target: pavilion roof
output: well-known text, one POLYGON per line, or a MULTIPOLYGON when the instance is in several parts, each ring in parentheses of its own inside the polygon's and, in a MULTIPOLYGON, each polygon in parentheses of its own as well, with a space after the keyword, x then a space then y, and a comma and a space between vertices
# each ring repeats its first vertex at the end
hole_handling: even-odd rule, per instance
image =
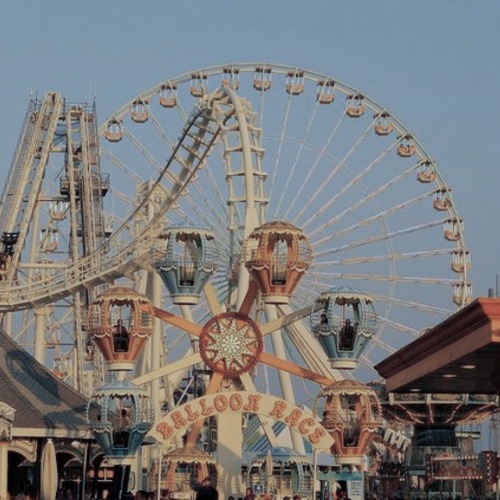
POLYGON ((49 370, 23 349, 0 328, 0 399, 16 410, 12 431, 13 437, 42 437, 93 438, 86 421, 86 411, 88 400, 84 396, 67 384, 52 374, 49 370))

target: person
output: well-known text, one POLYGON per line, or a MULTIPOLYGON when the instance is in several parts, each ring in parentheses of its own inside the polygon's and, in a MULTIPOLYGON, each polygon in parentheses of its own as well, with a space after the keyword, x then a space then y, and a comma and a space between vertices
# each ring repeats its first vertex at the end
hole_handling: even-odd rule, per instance
POLYGON ((147 491, 145 490, 138 490, 135 495, 135 499, 138 500, 147 500, 147 491))
POLYGON ((320 324, 323 325, 327 325, 328 323, 328 318, 326 314, 324 313, 322 313, 320 319, 320 324))
POLYGON ((115 352, 128 352, 129 348, 129 334, 127 329, 124 324, 122 319, 119 319, 114 327, 114 348, 115 352))
POLYGON ((350 319, 346 319, 344 325, 340 331, 340 349, 347 350, 352 350, 354 346, 355 329, 351 323, 350 319))
POLYGON ((219 493, 215 487, 211 483, 210 477, 206 477, 202 482, 201 486, 198 490, 196 496, 196 500, 218 500, 219 493))
POLYGON ((122 408, 120 414, 118 431, 116 432, 115 439, 115 446, 124 448, 128 446, 129 435, 131 422, 127 409, 122 408))
POLYGON ((254 500, 255 498, 255 496, 252 488, 251 487, 247 487, 245 493, 245 495, 244 500, 254 500))

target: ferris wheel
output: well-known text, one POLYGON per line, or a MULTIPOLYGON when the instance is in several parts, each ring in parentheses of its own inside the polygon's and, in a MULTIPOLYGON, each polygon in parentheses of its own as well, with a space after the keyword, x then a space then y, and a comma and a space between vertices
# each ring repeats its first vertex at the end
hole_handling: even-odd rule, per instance
MULTIPOLYGON (((380 330, 370 342, 352 376, 363 381, 377 377, 372 366, 471 300, 470 255, 464 240, 463 223, 448 187, 431 155, 393 113, 361 91, 330 76, 287 65, 244 63, 199 69, 167 79, 133 97, 95 128, 95 119, 83 118, 73 140, 85 143, 84 152, 71 148, 71 162, 76 163, 82 154, 91 189, 80 190, 65 165, 46 160, 44 147, 32 153, 52 173, 43 181, 57 187, 57 196, 48 196, 49 187, 35 194, 48 205, 50 225, 33 216, 25 226, 35 228, 40 241, 26 239, 25 246, 31 248, 29 257, 16 259, 8 279, 17 284, 3 300, 11 308, 25 308, 21 332, 33 325, 27 299, 43 304, 36 312, 47 317, 46 330, 67 329, 69 349, 60 355, 68 362, 81 359, 86 350, 80 326, 76 352, 72 348, 73 318, 92 299, 81 295, 70 304, 68 297, 83 289, 92 296, 114 280, 129 281, 153 299, 156 307, 172 311, 190 321, 205 325, 219 311, 238 311, 248 296, 249 278, 244 261, 245 243, 254 230, 273 221, 282 221, 299 229, 310 241, 313 260, 288 301, 279 311, 256 305, 251 314, 259 324, 310 307, 298 325, 281 330, 265 348, 295 364, 315 369, 325 361, 315 352, 310 322, 317 298, 342 285, 369 294, 376 306, 380 330), (168 229, 194 228, 209 232, 215 244, 217 267, 209 282, 210 293, 194 303, 175 304, 153 267, 159 237, 168 229), (85 211, 65 201, 65 189, 85 201, 85 211), (56 300, 64 312, 54 318, 56 300), (99 175, 97 187, 89 181, 99 175), (84 246, 78 238, 87 233, 84 246), (42 268, 41 278, 32 269, 42 268)), ((174 326, 159 327, 160 346, 154 347, 157 357, 144 371, 181 359, 193 345, 193 338, 174 326)), ((87 110, 65 103, 56 95, 51 104, 55 114, 78 117, 87 110)), ((280 391, 272 370, 261 370, 261 390, 280 391)), ((168 380, 171 392, 183 390, 184 373, 168 380)), ((9 235, 17 241, 19 234, 14 226, 4 233, 4 250, 8 250, 9 235)), ((305 386, 299 399, 306 404, 313 396, 305 386)), ((56 140, 47 146, 47 156, 55 151, 56 140)), ((59 126, 55 121, 50 132, 56 138, 59 126)))
MULTIPOLYGON (((219 254, 219 266, 212 280, 219 302, 229 309, 245 294, 239 273, 243 243, 254 228, 270 221, 288 221, 301 229, 311 241, 314 261, 290 300, 289 308, 296 310, 313 303, 320 294, 340 285, 348 285, 372 295, 379 318, 379 331, 366 350, 355 377, 374 378, 373 365, 469 301, 472 295, 467 275, 471 258, 465 245, 462 220, 457 211, 451 193, 436 164, 417 139, 387 108, 383 107, 360 90, 329 76, 290 66, 266 64, 237 64, 200 69, 166 80, 137 95, 105 120, 100 128, 102 172, 110 172, 111 188, 104 202, 116 230, 112 238, 135 238, 150 221, 166 226, 200 227, 212 230, 219 254), (188 158, 199 166, 191 173, 184 169, 188 158)), ((198 318, 211 315, 201 302, 189 312, 198 318)), ((283 346, 288 356, 300 358, 300 352, 287 340, 283 346)), ((174 332, 165 332, 168 342, 177 342, 174 332)))

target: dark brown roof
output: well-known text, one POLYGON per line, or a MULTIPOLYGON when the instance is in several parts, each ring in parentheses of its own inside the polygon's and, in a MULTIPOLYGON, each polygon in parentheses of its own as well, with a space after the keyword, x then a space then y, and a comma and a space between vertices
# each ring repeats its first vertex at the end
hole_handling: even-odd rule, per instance
POLYGON ((13 436, 35 437, 40 436, 69 437, 92 437, 86 422, 86 409, 88 400, 77 391, 53 375, 50 371, 37 361, 2 330, 0 330, 0 401, 4 402, 16 410, 13 426, 13 436))
POLYGON ((464 394, 500 394, 500 298, 478 298, 415 340, 375 366, 379 374, 386 379, 387 392, 459 393, 464 394))

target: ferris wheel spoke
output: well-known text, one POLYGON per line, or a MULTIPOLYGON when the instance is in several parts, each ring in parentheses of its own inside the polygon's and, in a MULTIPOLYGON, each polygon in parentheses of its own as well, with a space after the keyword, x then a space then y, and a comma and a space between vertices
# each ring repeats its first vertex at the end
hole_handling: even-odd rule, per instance
POLYGON ((301 183, 296 195, 292 200, 288 211, 285 218, 288 218, 295 209, 298 202, 303 202, 302 192, 315 175, 317 175, 320 162, 329 156, 328 151, 330 147, 346 118, 347 114, 343 112, 333 127, 331 132, 325 143, 320 150, 315 150, 315 159, 308 171, 306 176, 301 183))
POLYGON ((344 245, 319 252, 316 254, 316 258, 337 253, 342 251, 351 250, 355 248, 358 248, 389 239, 398 238, 410 234, 426 230, 443 224, 446 220, 440 219, 397 230, 392 232, 389 232, 353 242, 344 245))
POLYGON ((454 251, 451 249, 437 249, 433 250, 422 250, 417 252, 397 253, 366 257, 356 257, 336 260, 334 261, 321 261, 316 264, 316 268, 320 269, 323 268, 337 266, 345 266, 368 263, 394 261, 399 261, 411 259, 430 258, 446 255, 451 255, 454 251))
MULTIPOLYGON (((129 140, 131 145, 135 147, 135 148, 151 167, 153 167, 153 174, 159 175, 163 171, 163 167, 158 161, 141 142, 133 133, 130 128, 123 126, 123 135, 129 140)), ((173 182, 175 182, 175 178, 169 179, 173 182)), ((166 174, 169 176, 169 173, 166 174)))
POLYGON ((117 167, 125 173, 136 183, 141 183, 145 182, 144 178, 140 177, 134 169, 126 165, 125 163, 109 150, 102 146, 101 147, 101 152, 102 156, 108 159, 113 165, 117 167))
POLYGON ((177 105, 176 108, 180 118, 181 122, 185 123, 187 122, 189 117, 189 113, 187 113, 183 105, 182 99, 178 99, 177 105))
POLYGON ((322 305, 316 304, 312 304, 301 309, 281 316, 266 323, 261 326, 261 330, 263 337, 275 331, 285 327, 310 315, 323 307, 322 305))
MULTIPOLYGON (((285 183, 284 188, 282 188, 281 195, 277 206, 275 210, 275 213, 279 214, 286 195, 289 193, 290 184, 294 176, 305 145, 307 144, 312 127, 316 117, 317 112, 319 108, 319 102, 317 102, 314 108, 312 113, 308 124, 306 128, 304 137, 299 141, 299 147, 293 163, 287 175, 285 183)), ((288 209, 283 219, 287 219, 289 213, 289 209, 288 209)))
MULTIPOLYGON (((362 274, 336 273, 332 272, 330 273, 325 272, 317 274, 337 279, 352 280, 359 280, 387 282, 401 283, 418 284, 441 285, 453 285, 457 280, 446 278, 423 277, 409 276, 403 276, 388 274, 369 274, 371 273, 362 274)), ((312 280, 308 282, 312 285, 320 283, 312 280)))
POLYGON ((215 289, 211 283, 207 282, 204 287, 204 292, 212 315, 215 316, 220 314, 224 311, 220 303, 215 289))
POLYGON ((299 366, 293 363, 266 352, 262 352, 260 355, 260 361, 268 366, 275 368, 300 377, 305 378, 318 383, 319 384, 328 386, 336 381, 323 375, 318 374, 307 369, 299 366))
POLYGON ((201 333, 202 327, 195 323, 184 318, 155 307, 154 308, 155 316, 164 321, 183 330, 183 331, 195 336, 199 337, 201 333))
POLYGON ((384 353, 385 356, 389 356, 397 352, 398 349, 391 345, 386 342, 381 341, 378 337, 374 337, 372 342, 368 345, 367 349, 362 353, 360 357, 360 361, 362 362, 372 370, 375 376, 378 376, 374 368, 373 369, 373 364, 370 360, 370 356, 377 348, 384 353))
POLYGON ((407 308, 413 310, 419 310, 424 312, 428 312, 439 315, 444 316, 448 316, 452 314, 454 310, 423 303, 407 300, 402 299, 398 297, 391 297, 384 295, 372 293, 372 297, 378 302, 385 303, 390 303, 400 307, 407 308))
MULTIPOLYGON (((329 189, 332 180, 343 168, 354 153, 360 146, 372 129, 373 125, 371 122, 370 125, 363 131, 355 142, 340 161, 335 164, 329 174, 310 197, 309 199, 313 200, 321 195, 324 191, 329 189)), ((309 207, 309 204, 305 204, 295 217, 294 222, 300 225, 299 223, 309 207)), ((308 223, 308 221, 301 226, 306 227, 308 223)))
POLYGON ((394 329, 406 334, 410 334, 411 336, 415 337, 419 336, 421 332, 419 330, 404 324, 400 322, 395 321, 385 317, 380 317, 380 321, 386 325, 394 329))
POLYGON ((211 206, 214 213, 218 214, 218 220, 226 222, 228 219, 228 212, 224 196, 219 185, 213 175, 212 170, 208 168, 203 171, 207 173, 206 174, 211 188, 211 192, 214 194, 216 199, 218 203, 218 209, 216 209, 214 204, 210 200, 207 196, 207 186, 202 186, 200 182, 195 183, 197 191, 202 195, 208 206, 211 206))
MULTIPOLYGON (((298 354, 295 346, 293 342, 289 336, 285 338, 285 347, 287 355, 287 358, 296 364, 301 364, 303 361, 298 354)), ((318 388, 314 387, 314 395, 311 391, 311 384, 306 383, 306 379, 301 378, 299 381, 302 387, 302 391, 296 391, 306 395, 308 400, 314 401, 317 396, 317 389, 318 388)), ((321 372, 317 368, 312 371, 321 372)))
MULTIPOLYGON (((207 196, 207 189, 202 187, 200 182, 195 182, 192 184, 200 197, 197 197, 198 203, 197 203, 190 197, 188 202, 191 209, 196 212, 201 220, 204 220, 207 225, 215 229, 219 232, 221 239, 226 239, 227 237, 223 230, 227 224, 228 219, 227 208, 221 203, 218 208, 207 196), (207 210, 202 210, 199 208, 201 204, 200 201, 204 201, 204 206, 207 210)), ((218 197, 217 201, 221 201, 218 197)))
POLYGON ((249 315, 252 307, 257 296, 259 290, 257 285, 255 281, 251 281, 247 291, 240 306, 239 310, 240 314, 249 315))
POLYGON ((265 121, 264 122, 265 110, 265 92, 261 91, 260 93, 259 104, 259 109, 258 113, 259 117, 259 122, 263 128, 265 121))
POLYGON ((336 192, 334 196, 318 210, 306 221, 301 225, 305 229, 318 218, 334 205, 340 197, 350 190, 353 186, 361 184, 362 179, 376 167, 380 162, 384 160, 398 142, 396 142, 391 145, 370 163, 359 174, 352 177, 341 189, 336 192))
MULTIPOLYGON (((190 212, 183 210, 178 210, 177 213, 186 221, 190 221, 194 226, 198 226, 202 222, 216 234, 218 241, 227 246, 227 236, 224 232, 223 229, 227 223, 227 218, 215 211, 211 212, 208 210, 204 210, 199 206, 191 200, 187 202, 190 208, 190 212), (194 217, 196 214, 198 218, 194 217)), ((203 198, 200 196, 199 201, 203 198)))
MULTIPOLYGON (((368 193, 360 199, 342 211, 337 214, 329 220, 313 229, 307 234, 312 238, 318 234, 323 233, 325 229, 335 224, 343 218, 355 211, 363 207, 368 203, 370 203, 390 188, 396 185, 414 171, 415 167, 411 167, 402 173, 386 183, 368 193)), ((360 222, 342 230, 341 234, 355 230, 381 218, 411 206, 431 196, 433 191, 421 194, 398 205, 384 210, 369 218, 362 219, 360 222)))
POLYGON ((169 149, 171 151, 173 151, 175 147, 175 142, 169 137, 155 113, 153 108, 147 104, 145 104, 148 114, 149 118, 153 124, 158 134, 161 138, 164 143, 169 149))
POLYGON ((202 362, 201 356, 199 352, 185 355, 183 358, 170 362, 166 365, 158 369, 151 371, 144 375, 135 378, 132 382, 138 385, 142 385, 157 379, 168 376, 200 363, 202 362))
POLYGON ((290 95, 287 101, 287 104, 283 120, 283 124, 281 127, 281 133, 279 139, 279 143, 274 164, 273 169, 273 174, 271 180, 269 191, 269 197, 271 198, 273 194, 278 172, 283 148, 285 141, 286 134, 288 121, 290 113, 290 109, 292 100, 292 96, 290 95))

